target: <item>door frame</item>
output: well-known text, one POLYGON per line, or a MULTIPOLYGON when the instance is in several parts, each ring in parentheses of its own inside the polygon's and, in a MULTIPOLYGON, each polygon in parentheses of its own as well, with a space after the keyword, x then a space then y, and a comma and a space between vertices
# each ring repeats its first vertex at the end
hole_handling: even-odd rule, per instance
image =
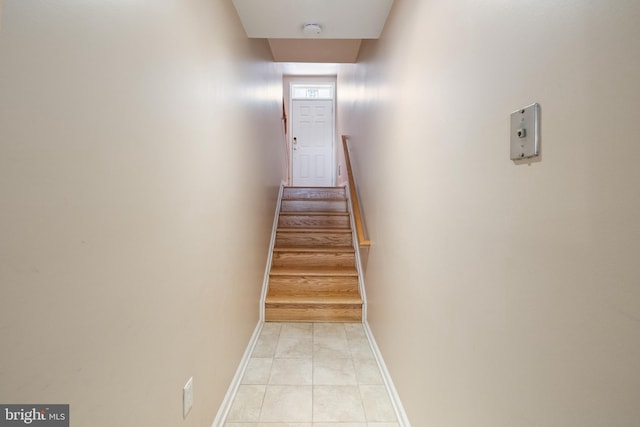
POLYGON ((310 80, 304 80, 293 80, 289 82, 289 108, 290 114, 288 128, 288 143, 290 179, 289 185, 293 185, 293 135, 292 131, 294 118, 293 100, 332 100, 332 125, 331 136, 330 169, 331 181, 330 186, 336 186, 336 122, 337 118, 336 109, 336 81, 310 80), (313 87, 331 88, 331 98, 320 98, 296 97, 294 91, 294 86, 314 88, 313 87))

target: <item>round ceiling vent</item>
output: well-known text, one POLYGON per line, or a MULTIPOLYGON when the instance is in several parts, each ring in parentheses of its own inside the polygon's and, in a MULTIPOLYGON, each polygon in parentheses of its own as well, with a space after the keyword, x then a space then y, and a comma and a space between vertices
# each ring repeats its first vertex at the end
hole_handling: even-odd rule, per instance
POLYGON ((319 35, 322 31, 322 29, 320 25, 312 23, 308 23, 310 24, 304 24, 303 27, 303 33, 308 36, 315 36, 319 35))

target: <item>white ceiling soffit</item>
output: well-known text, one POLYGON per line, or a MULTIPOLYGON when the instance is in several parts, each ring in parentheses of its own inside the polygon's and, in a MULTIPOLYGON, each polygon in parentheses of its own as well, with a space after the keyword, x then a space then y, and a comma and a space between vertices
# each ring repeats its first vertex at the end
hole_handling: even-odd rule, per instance
POLYGON ((359 52, 361 41, 360 39, 342 39, 338 40, 330 39, 268 39, 273 58, 275 62, 302 62, 337 63, 355 63, 359 52))
POLYGON ((321 33, 313 38, 338 39, 374 39, 379 38, 394 0, 232 0, 246 32, 249 38, 283 38, 298 39, 306 37, 302 31, 304 24, 318 24, 321 28, 321 33))

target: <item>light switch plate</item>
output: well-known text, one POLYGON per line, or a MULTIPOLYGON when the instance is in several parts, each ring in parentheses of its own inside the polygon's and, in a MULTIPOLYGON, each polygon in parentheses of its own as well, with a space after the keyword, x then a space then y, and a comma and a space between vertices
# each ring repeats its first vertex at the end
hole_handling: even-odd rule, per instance
POLYGON ((510 156, 511 160, 515 160, 539 156, 540 139, 539 136, 539 125, 540 107, 538 103, 535 103, 511 113, 510 150, 510 156))

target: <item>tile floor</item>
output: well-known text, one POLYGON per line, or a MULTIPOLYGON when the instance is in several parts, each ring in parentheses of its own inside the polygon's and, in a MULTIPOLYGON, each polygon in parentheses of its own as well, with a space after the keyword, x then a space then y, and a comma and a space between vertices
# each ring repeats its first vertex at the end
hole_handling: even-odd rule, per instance
POLYGON ((392 405, 361 323, 265 323, 227 418, 225 427, 399 427, 392 405))

